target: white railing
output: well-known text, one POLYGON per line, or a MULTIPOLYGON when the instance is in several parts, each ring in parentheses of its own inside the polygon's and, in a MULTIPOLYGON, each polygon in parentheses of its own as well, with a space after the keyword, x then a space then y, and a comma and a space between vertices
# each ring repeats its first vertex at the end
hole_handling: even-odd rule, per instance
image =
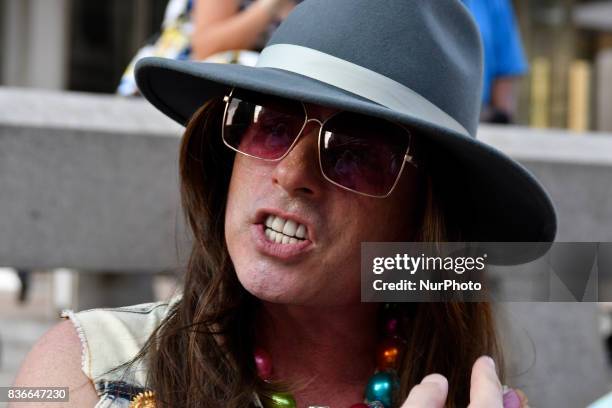
MULTIPOLYGON (((47 268, 65 266, 82 270, 108 270, 157 271, 175 267, 177 260, 177 248, 184 248, 186 238, 178 205, 177 158, 181 128, 140 99, 127 100, 109 96, 0 88, 0 264, 31 268, 47 268)), ((551 194, 559 214, 559 240, 612 241, 612 137, 599 134, 578 135, 563 131, 482 126, 479 137, 519 160, 534 172, 551 194)))

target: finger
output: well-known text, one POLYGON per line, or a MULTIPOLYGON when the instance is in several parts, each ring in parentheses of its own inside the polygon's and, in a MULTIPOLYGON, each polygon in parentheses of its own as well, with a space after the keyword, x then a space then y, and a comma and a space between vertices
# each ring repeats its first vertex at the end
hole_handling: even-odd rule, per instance
POLYGON ((476 361, 472 369, 470 395, 470 403, 469 408, 503 408, 502 386, 497 375, 493 359, 487 356, 483 356, 476 361))
POLYGON ((439 374, 431 374, 424 378, 421 383, 412 388, 407 399, 401 407, 402 408, 443 408, 448 394, 448 382, 446 378, 439 374))
POLYGON ((508 389, 503 396, 503 404, 504 408, 529 408, 528 400, 525 394, 519 389, 508 389))
POLYGON ((528 405, 528 399, 526 395, 523 391, 519 389, 515 389, 515 392, 518 394, 521 401, 522 407, 527 407, 528 405))

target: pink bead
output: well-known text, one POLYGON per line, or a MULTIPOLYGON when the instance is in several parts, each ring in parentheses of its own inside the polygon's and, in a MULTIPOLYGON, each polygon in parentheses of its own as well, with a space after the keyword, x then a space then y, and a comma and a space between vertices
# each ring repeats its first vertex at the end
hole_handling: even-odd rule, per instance
POLYGON ((506 408, 520 408, 522 407, 522 403, 517 392, 511 389, 503 395, 503 407, 506 408))
POLYGON ((394 318, 390 318, 387 322, 385 326, 385 330, 388 335, 395 335, 397 332, 399 324, 398 319, 394 318))
POLYGON ((363 403, 356 403, 358 404, 354 404, 349 407, 351 408, 369 408, 367 404, 363 403))
POLYGON ((264 349, 260 348, 256 348, 254 355, 255 363, 258 375, 262 380, 267 381, 271 379, 272 375, 272 360, 270 356, 264 349))

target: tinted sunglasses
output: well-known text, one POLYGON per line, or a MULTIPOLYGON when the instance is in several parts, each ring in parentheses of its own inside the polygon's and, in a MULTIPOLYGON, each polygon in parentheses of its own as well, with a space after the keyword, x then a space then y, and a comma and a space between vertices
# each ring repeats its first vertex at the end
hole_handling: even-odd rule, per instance
POLYGON ((279 161, 286 157, 297 142, 308 122, 317 122, 320 127, 318 137, 318 156, 320 169, 325 179, 339 187, 366 196, 381 198, 387 197, 391 194, 398 182, 406 163, 416 166, 411 153, 411 133, 401 125, 382 119, 360 114, 343 111, 335 113, 322 121, 309 117, 306 106, 303 102, 247 91, 233 89, 224 99, 226 104, 223 118, 222 139, 227 146, 237 152, 250 157, 272 162, 279 161))

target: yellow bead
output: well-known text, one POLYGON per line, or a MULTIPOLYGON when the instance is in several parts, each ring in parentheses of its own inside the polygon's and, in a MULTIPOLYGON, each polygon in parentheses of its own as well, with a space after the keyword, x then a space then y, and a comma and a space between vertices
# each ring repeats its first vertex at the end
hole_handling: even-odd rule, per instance
POLYGON ((138 394, 134 397, 129 406, 129 408, 155 408, 156 406, 154 393, 151 391, 146 391, 138 394))

